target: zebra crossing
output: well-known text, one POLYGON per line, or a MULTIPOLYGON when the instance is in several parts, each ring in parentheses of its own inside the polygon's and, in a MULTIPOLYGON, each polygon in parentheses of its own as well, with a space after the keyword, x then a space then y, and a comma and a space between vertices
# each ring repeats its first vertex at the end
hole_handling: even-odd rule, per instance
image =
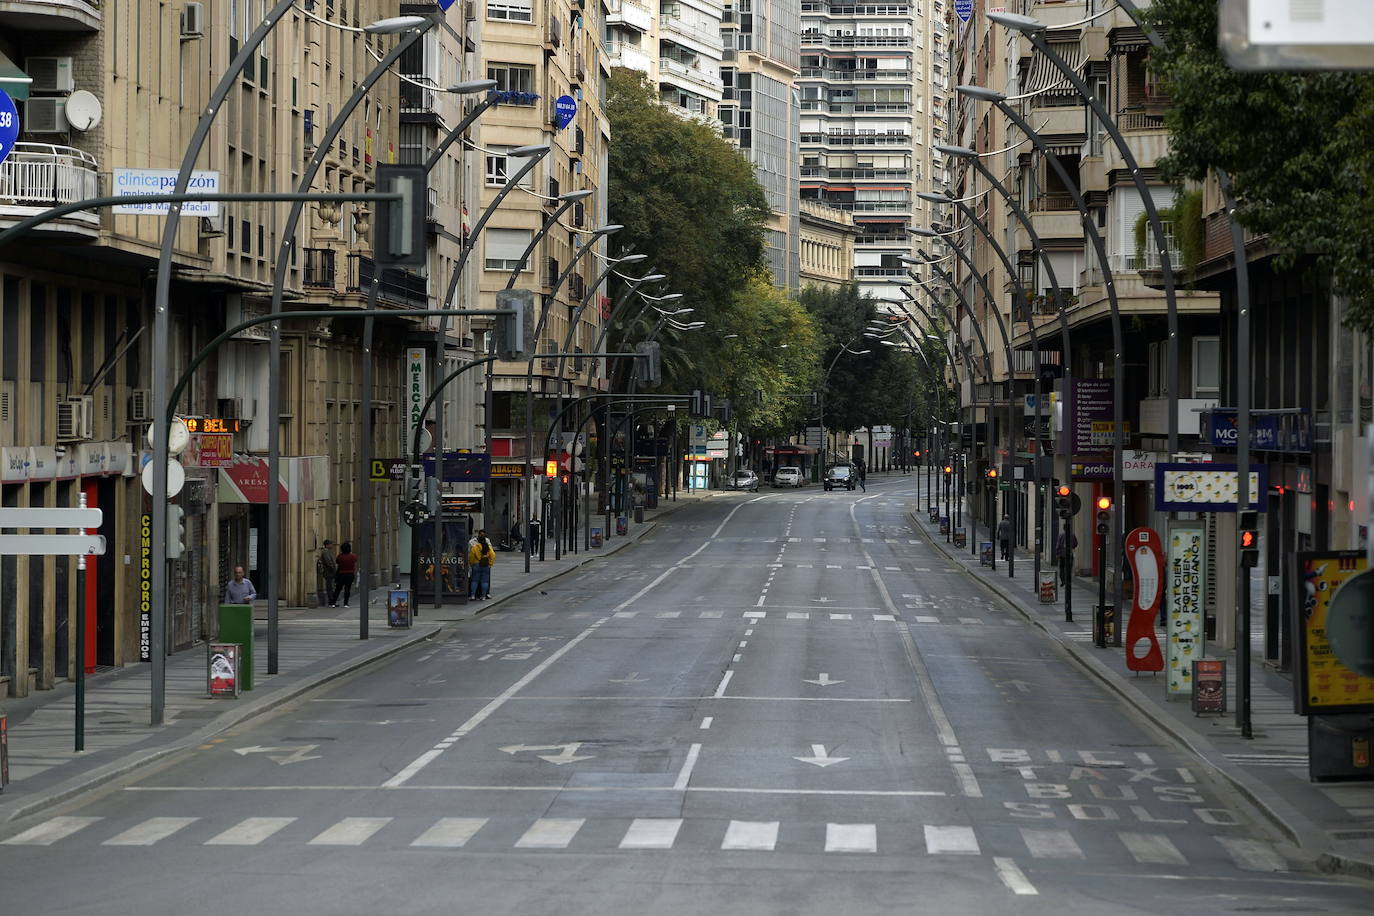
POLYGON ((364 847, 434 849, 578 851, 630 850, 878 854, 944 856, 1007 856, 1043 860, 1098 862, 1122 860, 1122 855, 1140 865, 1177 867, 1222 858, 1246 872, 1282 872, 1290 867, 1280 850, 1269 843, 1242 837, 1112 831, 1079 837, 1070 829, 992 826, 984 830, 970 825, 828 822, 824 824, 772 821, 696 819, 662 817, 593 819, 562 817, 535 818, 343 816, 328 824, 313 824, 292 816, 249 816, 232 823, 194 816, 157 816, 127 826, 97 816, 55 816, 1 842, 12 847, 152 847, 163 843, 217 847, 257 847, 274 843, 290 843, 316 847, 364 847))

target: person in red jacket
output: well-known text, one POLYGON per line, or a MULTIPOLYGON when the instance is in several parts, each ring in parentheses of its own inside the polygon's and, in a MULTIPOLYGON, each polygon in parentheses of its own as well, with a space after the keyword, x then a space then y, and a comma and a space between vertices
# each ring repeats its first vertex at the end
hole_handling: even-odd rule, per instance
POLYGON ((338 601, 341 591, 343 596, 343 605, 347 606, 350 600, 351 588, 355 580, 359 558, 353 551, 350 542, 343 542, 340 547, 340 551, 335 559, 337 567, 333 591, 330 597, 331 601, 331 607, 339 607, 338 601))

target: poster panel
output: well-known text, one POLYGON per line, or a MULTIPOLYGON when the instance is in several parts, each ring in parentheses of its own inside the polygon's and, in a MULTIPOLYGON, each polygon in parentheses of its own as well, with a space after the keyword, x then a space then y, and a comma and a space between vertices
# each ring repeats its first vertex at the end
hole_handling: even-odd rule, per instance
POLYGON ((1167 633, 1166 638, 1167 696, 1190 695, 1192 688, 1192 662, 1203 655, 1204 626, 1202 603, 1204 575, 1204 530, 1200 525, 1181 524, 1170 527, 1166 575, 1167 583, 1167 633))
POLYGON ((1332 598, 1343 583, 1368 567, 1368 558, 1362 550, 1298 552, 1293 555, 1295 581, 1301 585, 1298 591, 1299 606, 1293 616, 1298 670, 1294 679, 1295 712, 1304 715, 1318 715, 1374 712, 1374 678, 1361 676, 1344 665, 1332 649, 1327 634, 1327 620, 1332 598))
POLYGON ((1126 667, 1133 671, 1161 671, 1165 665, 1155 631, 1155 623, 1162 598, 1164 556, 1162 542, 1157 532, 1147 527, 1133 529, 1126 538, 1125 552, 1131 568, 1134 585, 1131 611, 1128 618, 1126 634, 1126 667))

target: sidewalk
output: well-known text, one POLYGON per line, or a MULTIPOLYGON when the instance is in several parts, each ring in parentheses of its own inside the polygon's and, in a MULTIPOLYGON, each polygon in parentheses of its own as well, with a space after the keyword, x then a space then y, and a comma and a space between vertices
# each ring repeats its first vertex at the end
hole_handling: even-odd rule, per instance
POLYGON ((416 600, 418 615, 410 629, 390 629, 386 623, 384 590, 373 588, 368 617, 369 640, 359 640, 359 608, 347 608, 281 608, 277 675, 267 676, 267 625, 264 606, 256 607, 254 634, 254 688, 233 699, 207 697, 206 650, 201 644, 167 658, 164 725, 150 727, 151 666, 138 664, 98 672, 86 678, 85 751, 74 753, 75 684, 66 680, 50 691, 35 691, 25 698, 0 698, 0 708, 8 717, 10 783, 0 791, 0 825, 41 811, 182 750, 193 747, 327 683, 401 651, 580 566, 626 547, 653 529, 656 519, 715 495, 716 491, 679 493, 676 501, 660 501, 659 508, 646 510, 644 524, 631 523, 626 537, 611 536, 601 549, 565 555, 555 562, 551 543, 544 562, 532 558, 530 574, 525 574, 522 553, 500 553, 493 569, 492 600, 435 607, 416 600))
POLYGON ((923 503, 911 516, 933 545, 1060 645, 1093 678, 1174 739, 1235 788, 1322 868, 1374 879, 1374 782, 1311 782, 1308 777, 1307 719, 1292 712, 1291 682, 1263 665, 1262 652, 1252 653, 1252 739, 1243 738, 1235 724, 1235 653, 1228 653, 1228 712, 1223 716, 1195 716, 1186 697, 1166 701, 1162 676, 1128 671, 1123 648, 1096 648, 1091 642, 1091 614, 1098 601, 1096 580, 1077 578, 1073 584, 1074 623, 1064 622, 1062 593, 1057 604, 1040 604, 1034 591, 1032 558, 1024 553, 1016 558, 1016 578, 1009 578, 1005 562, 999 560, 995 570, 981 566, 968 549, 956 550, 929 520, 923 503))

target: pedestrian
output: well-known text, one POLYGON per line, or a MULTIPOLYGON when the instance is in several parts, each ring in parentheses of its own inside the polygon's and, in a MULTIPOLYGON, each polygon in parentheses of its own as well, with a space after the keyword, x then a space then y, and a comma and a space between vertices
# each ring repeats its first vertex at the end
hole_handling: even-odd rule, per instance
POLYGON ((484 529, 479 529, 468 554, 469 576, 469 600, 490 599, 490 588, 491 570, 495 560, 495 552, 484 529))
POLYGON ((257 592, 252 582, 245 577, 245 569, 241 566, 235 566, 233 572, 233 577, 227 584, 224 595, 224 604, 247 604, 257 597, 257 592))
POLYGON ((343 597, 343 606, 348 607, 351 595, 351 589, 355 580, 359 558, 352 550, 351 542, 343 542, 340 546, 340 551, 336 558, 336 567, 335 582, 331 598, 331 607, 339 607, 338 601, 341 592, 343 597))
POLYGON ((857 480, 862 492, 866 492, 866 469, 864 464, 861 460, 857 465, 857 480))
POLYGON ((997 537, 999 542, 1001 559, 1005 560, 1009 557, 1012 532, 1012 525, 1008 514, 1004 514, 997 526, 997 537))
POLYGON ((317 595, 320 607, 328 604, 333 591, 337 568, 334 543, 331 539, 325 538, 317 556, 316 568, 317 578, 317 595))
POLYGON ((1078 540, 1075 534, 1061 530, 1056 539, 1054 551, 1054 557, 1058 574, 1058 580, 1061 587, 1067 585, 1071 573, 1072 553, 1078 546, 1078 540))

